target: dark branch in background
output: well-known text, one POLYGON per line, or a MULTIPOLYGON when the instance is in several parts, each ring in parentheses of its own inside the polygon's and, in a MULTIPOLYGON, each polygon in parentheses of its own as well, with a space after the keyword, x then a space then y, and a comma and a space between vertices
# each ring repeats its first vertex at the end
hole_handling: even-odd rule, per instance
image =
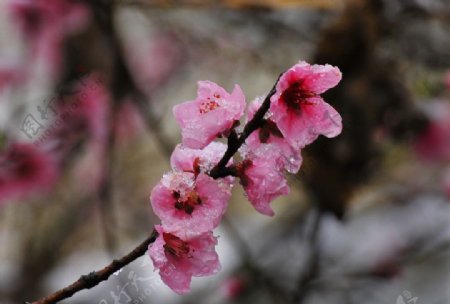
POLYGON ((117 102, 121 102, 125 97, 130 96, 135 104, 138 108, 149 130, 152 130, 163 152, 170 155, 173 149, 173 144, 161 135, 161 125, 158 119, 153 112, 145 94, 141 91, 135 83, 128 67, 125 61, 120 40, 114 28, 112 4, 107 0, 105 3, 105 0, 96 2, 90 4, 96 16, 97 21, 108 39, 113 56, 114 64, 114 78, 112 84, 112 90, 114 97, 117 102))
POLYGON ((99 284, 100 282, 105 281, 114 273, 138 258, 143 255, 144 255, 148 248, 148 246, 156 240, 158 233, 154 230, 151 236, 125 256, 117 260, 113 260, 109 265, 100 270, 92 272, 86 275, 82 275, 77 281, 66 287, 38 301, 32 302, 32 304, 42 304, 57 303, 57 302, 70 297, 77 292, 85 289, 89 289, 99 284))

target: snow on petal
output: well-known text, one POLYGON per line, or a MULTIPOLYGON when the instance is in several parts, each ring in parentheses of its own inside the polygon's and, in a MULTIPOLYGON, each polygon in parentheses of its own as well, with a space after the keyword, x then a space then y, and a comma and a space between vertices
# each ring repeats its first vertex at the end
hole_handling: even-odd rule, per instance
POLYGON ((231 187, 226 183, 213 179, 206 174, 200 173, 196 178, 193 173, 185 172, 172 172, 164 175, 161 181, 154 188, 151 194, 150 199, 152 207, 155 213, 160 219, 166 230, 173 233, 179 233, 183 232, 189 235, 197 235, 213 229, 217 227, 225 211, 231 196, 231 187))
POLYGON ((234 91, 230 94, 213 82, 207 81, 199 81, 198 84, 197 98, 192 101, 188 101, 178 105, 173 108, 173 112, 182 132, 182 143, 189 148, 202 149, 217 137, 231 128, 235 122, 240 119, 243 114, 245 107, 245 97, 239 86, 235 85, 234 91))
POLYGON ((59 157, 64 157, 71 149, 82 141, 87 139, 88 143, 98 147, 99 152, 104 150, 107 139, 107 128, 110 105, 110 96, 106 87, 104 86, 100 75, 94 73, 80 80, 74 87, 64 88, 61 93, 61 99, 56 106, 57 115, 54 120, 54 128, 49 136, 43 135, 38 141, 39 145, 59 155, 59 157), (76 92, 75 94, 70 92, 76 92))
MULTIPOLYGON (((265 121, 262 127, 255 131, 247 138, 246 143, 249 149, 256 150, 262 145, 267 144, 271 144, 277 147, 284 159, 284 166, 287 171, 291 173, 296 173, 299 171, 302 161, 301 152, 298 150, 293 148, 284 138, 278 127, 271 118, 272 114, 269 110, 265 116, 265 121)), ((251 120, 256 112, 262 104, 263 100, 262 98, 257 98, 248 106, 247 121, 251 120)))
POLYGON ((270 204, 274 199, 282 195, 287 195, 290 190, 283 173, 284 169, 284 164, 279 152, 278 148, 269 144, 262 146, 255 151, 249 151, 242 163, 238 165, 238 175, 240 178, 248 199, 255 209, 261 213, 269 216, 273 216, 274 212, 271 207, 270 204))
POLYGON ((192 276, 205 276, 217 273, 221 268, 218 256, 214 249, 217 244, 217 240, 210 231, 201 234, 193 237, 186 237, 180 234, 169 233, 164 226, 156 225, 155 228, 159 234, 155 242, 149 246, 149 253, 154 265, 159 271, 161 278, 165 284, 178 294, 187 294, 190 290, 190 284, 192 276))
POLYGON ((170 161, 172 168, 177 171, 193 172, 197 173, 202 172, 209 172, 220 160, 223 156, 227 148, 227 145, 219 142, 211 142, 209 145, 202 149, 192 149, 180 144, 176 146, 171 156, 170 161))

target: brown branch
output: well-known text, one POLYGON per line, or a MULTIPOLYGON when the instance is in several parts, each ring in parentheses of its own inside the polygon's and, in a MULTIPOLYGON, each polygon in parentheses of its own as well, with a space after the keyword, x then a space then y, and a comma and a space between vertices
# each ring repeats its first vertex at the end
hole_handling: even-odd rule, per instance
POLYGON ((40 300, 30 303, 33 304, 44 304, 57 303, 57 302, 70 297, 74 294, 84 289, 89 289, 108 279, 111 275, 141 256, 144 255, 147 250, 149 245, 155 241, 158 235, 155 229, 148 238, 129 253, 118 260, 114 260, 107 266, 100 270, 92 272, 86 275, 82 275, 77 281, 66 287, 40 300))

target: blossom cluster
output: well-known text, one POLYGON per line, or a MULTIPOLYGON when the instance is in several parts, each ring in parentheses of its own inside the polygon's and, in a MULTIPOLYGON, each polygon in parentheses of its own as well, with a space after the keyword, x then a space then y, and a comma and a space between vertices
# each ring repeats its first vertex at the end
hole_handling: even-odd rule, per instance
POLYGON ((189 293, 192 276, 204 276, 216 273, 220 268, 220 262, 214 248, 218 241, 212 232, 219 224, 226 210, 235 180, 239 178, 247 198, 257 211, 268 216, 275 215, 270 204, 275 198, 290 193, 286 177, 287 173, 297 174, 302 163, 301 150, 322 135, 330 138, 339 135, 342 129, 342 119, 336 110, 322 99, 320 94, 337 85, 341 79, 339 68, 328 65, 312 65, 301 61, 281 75, 273 90, 264 98, 257 98, 246 107, 245 95, 237 84, 231 93, 211 81, 199 81, 196 99, 174 106, 173 113, 181 129, 182 143, 176 146, 170 160, 172 171, 165 174, 151 192, 150 201, 155 214, 162 220, 155 228, 159 236, 149 248, 149 254, 162 279, 171 289, 180 294, 189 293), (231 146, 239 144, 240 161, 225 157, 231 146), (257 127, 250 130, 244 127, 240 133, 238 126, 246 111, 246 126, 252 125, 257 127), (228 145, 217 140, 228 136, 228 145))

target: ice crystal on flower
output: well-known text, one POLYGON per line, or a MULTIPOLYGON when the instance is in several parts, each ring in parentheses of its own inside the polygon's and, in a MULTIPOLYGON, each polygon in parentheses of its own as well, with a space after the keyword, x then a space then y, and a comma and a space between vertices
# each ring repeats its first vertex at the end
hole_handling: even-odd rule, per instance
POLYGON ((234 125, 235 121, 239 120, 243 114, 245 106, 245 97, 242 91, 238 85, 235 86, 233 92, 230 94, 221 87, 214 83, 209 81, 198 81, 197 99, 183 103, 174 107, 173 112, 176 119, 182 130, 182 142, 187 147, 197 149, 202 149, 217 137, 227 131, 234 125))

